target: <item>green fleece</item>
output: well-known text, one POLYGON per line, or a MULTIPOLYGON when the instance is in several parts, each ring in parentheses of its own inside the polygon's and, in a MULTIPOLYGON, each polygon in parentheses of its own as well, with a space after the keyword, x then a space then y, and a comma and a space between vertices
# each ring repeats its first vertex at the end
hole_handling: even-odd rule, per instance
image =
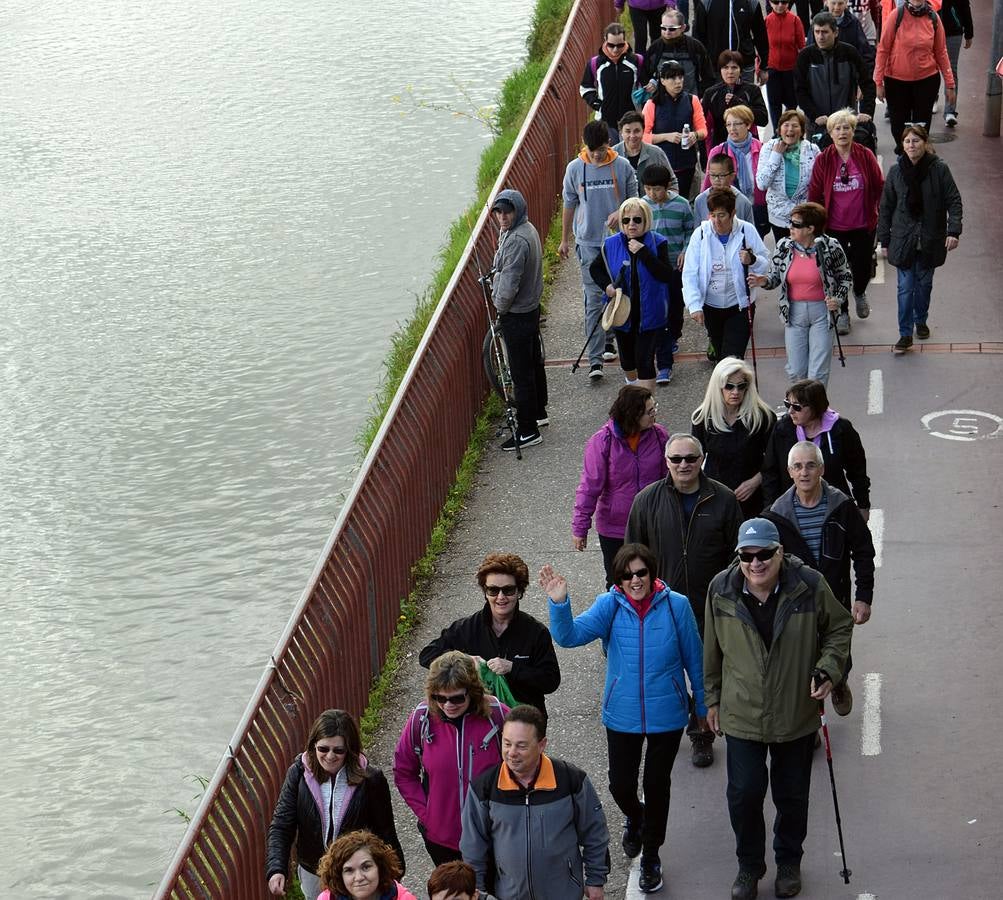
POLYGON ((716 576, 708 589, 704 641, 705 702, 708 707, 719 705, 720 730, 735 737, 766 743, 790 742, 819 728, 819 704, 810 695, 810 677, 815 668, 823 669, 838 685, 849 650, 853 621, 850 613, 840 605, 821 575, 796 557, 786 553, 780 575, 780 587, 772 646, 768 652, 741 597, 745 581, 738 562, 716 576))

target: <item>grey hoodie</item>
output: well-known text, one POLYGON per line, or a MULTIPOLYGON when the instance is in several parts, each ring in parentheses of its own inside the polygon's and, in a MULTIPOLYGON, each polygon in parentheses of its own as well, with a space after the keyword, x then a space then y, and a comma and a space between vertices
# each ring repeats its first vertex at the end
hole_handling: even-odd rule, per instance
POLYGON ((503 199, 511 202, 516 212, 511 229, 501 232, 493 264, 492 298, 498 314, 531 312, 539 306, 543 288, 541 240, 536 229, 528 219, 526 202, 521 193, 515 190, 503 190, 498 195, 495 202, 503 199))
POLYGON ((577 244, 599 246, 610 233, 605 222, 612 212, 616 211, 625 199, 638 196, 638 186, 635 172, 627 159, 620 156, 610 148, 602 165, 596 166, 588 159, 588 151, 584 149, 567 166, 563 184, 563 202, 566 209, 577 207, 574 219, 573 231, 577 244))

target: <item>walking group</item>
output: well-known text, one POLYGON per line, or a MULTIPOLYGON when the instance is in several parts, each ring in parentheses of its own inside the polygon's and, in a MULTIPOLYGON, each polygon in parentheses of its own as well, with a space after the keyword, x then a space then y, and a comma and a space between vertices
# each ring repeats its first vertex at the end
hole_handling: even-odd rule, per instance
MULTIPOLYGON (((605 587, 580 603, 566 577, 547 563, 532 578, 526 561, 509 552, 490 553, 473 572, 477 600, 419 653, 425 696, 402 723, 392 762, 393 785, 411 811, 434 870, 425 887, 431 900, 601 900, 611 867, 609 820, 589 773, 548 751, 549 697, 561 687, 556 649, 599 643, 606 663, 600 706, 608 759, 607 780, 625 856, 639 859, 639 890, 652 894, 672 885, 663 867, 674 761, 685 736, 691 765, 706 771, 723 739, 727 812, 736 842, 732 900, 755 898, 768 871, 764 801, 769 789, 775 807, 772 852, 775 897, 800 894, 812 768, 827 700, 841 717, 853 713, 851 632, 870 620, 875 573, 866 454, 859 433, 827 397, 834 336, 850 333, 850 295, 857 319, 866 319, 876 246, 898 270, 898 354, 927 336, 933 274, 961 237, 962 200, 947 166, 934 152, 928 135, 942 77, 945 124, 958 124, 955 82, 960 48, 973 38, 969 0, 826 0, 824 10, 807 1, 771 0, 768 16, 754 0, 628 0, 635 46, 619 22, 609 25, 581 80, 581 97, 596 113, 565 173, 559 254, 579 262, 588 378, 599 381, 616 359, 624 379, 605 423, 586 443, 571 515, 571 548, 584 552, 593 530, 603 559, 605 587), (686 315, 705 330, 713 369, 688 433, 669 434, 658 422, 657 386, 669 383, 686 315), (759 291, 779 289, 789 381, 780 418, 758 393, 754 367, 745 362, 759 291), (898 158, 885 177, 876 157, 875 99, 885 100, 898 158), (527 590, 547 599, 548 623, 519 607, 527 590), (757 137, 772 122, 774 138, 757 137)), ((266 879, 273 896, 288 891, 292 850, 306 900, 411 898, 389 781, 363 752, 358 723, 342 710, 321 714, 287 773, 269 828, 266 879)), ((491 293, 514 384, 517 430, 501 449, 533 446, 549 418, 541 341, 542 245, 519 190, 503 190, 490 204, 500 234, 491 274, 491 293)))

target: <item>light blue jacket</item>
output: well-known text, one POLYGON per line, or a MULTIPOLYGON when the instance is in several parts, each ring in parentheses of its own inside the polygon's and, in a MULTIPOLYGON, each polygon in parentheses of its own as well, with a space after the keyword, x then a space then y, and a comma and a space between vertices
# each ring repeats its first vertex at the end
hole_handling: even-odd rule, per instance
POLYGON ((702 644, 689 602, 685 596, 669 590, 659 579, 650 609, 642 621, 619 587, 599 595, 589 609, 572 618, 570 599, 560 604, 549 601, 550 628, 554 641, 562 647, 582 646, 600 638, 608 658, 602 708, 602 723, 611 730, 629 733, 657 733, 682 729, 687 726, 689 715, 685 674, 689 679, 695 699, 697 716, 706 716, 703 681, 702 644))

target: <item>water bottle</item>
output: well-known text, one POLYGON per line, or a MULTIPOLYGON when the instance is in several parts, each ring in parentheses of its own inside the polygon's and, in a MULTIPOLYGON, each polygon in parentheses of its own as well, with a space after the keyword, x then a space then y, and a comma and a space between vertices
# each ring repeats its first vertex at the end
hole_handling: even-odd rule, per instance
POLYGON ((689 148, 691 137, 690 125, 686 124, 682 128, 681 147, 684 150, 689 148))

